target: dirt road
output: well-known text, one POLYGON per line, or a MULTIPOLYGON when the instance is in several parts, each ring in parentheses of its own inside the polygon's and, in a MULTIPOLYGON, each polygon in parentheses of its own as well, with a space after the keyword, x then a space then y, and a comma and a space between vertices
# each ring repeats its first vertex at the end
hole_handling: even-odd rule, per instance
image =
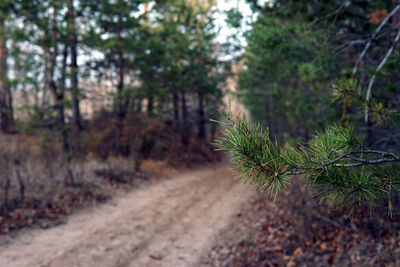
POLYGON ((138 189, 117 198, 104 205, 71 216, 66 224, 47 230, 35 230, 21 235, 9 244, 0 248, 0 265, 9 267, 16 266, 69 266, 97 266, 198 266, 200 257, 210 249, 218 232, 229 227, 231 220, 237 213, 241 205, 247 201, 255 193, 254 188, 235 182, 225 166, 187 173, 144 188, 138 189))

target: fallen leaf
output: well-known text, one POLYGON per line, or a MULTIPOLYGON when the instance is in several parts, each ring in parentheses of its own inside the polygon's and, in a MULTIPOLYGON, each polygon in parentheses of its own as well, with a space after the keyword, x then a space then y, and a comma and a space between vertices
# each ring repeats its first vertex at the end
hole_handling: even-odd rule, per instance
POLYGON ((157 260, 158 261, 162 259, 163 258, 159 255, 149 255, 150 258, 154 260, 157 260))
POLYGON ((296 248, 296 249, 293 253, 293 255, 297 256, 301 254, 302 254, 302 249, 303 248, 300 247, 296 248))
POLYGON ((267 231, 269 229, 270 225, 267 223, 262 225, 262 229, 263 231, 267 231))

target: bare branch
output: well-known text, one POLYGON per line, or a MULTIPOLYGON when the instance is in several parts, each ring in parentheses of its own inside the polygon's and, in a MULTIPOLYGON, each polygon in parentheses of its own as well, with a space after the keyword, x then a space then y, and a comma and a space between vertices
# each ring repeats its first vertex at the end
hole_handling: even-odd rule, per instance
POLYGON ((370 38, 368 42, 361 53, 357 61, 356 62, 355 66, 353 69, 352 73, 352 77, 356 77, 355 76, 358 70, 358 68, 366 54, 366 53, 374 40, 377 36, 377 35, 387 23, 392 16, 394 16, 397 11, 400 10, 400 5, 397 5, 388 15, 381 23, 370 38))
MULTIPOLYGON (((350 151, 339 156, 316 167, 309 169, 314 170, 320 170, 332 165, 339 167, 357 167, 365 165, 372 165, 388 163, 393 162, 400 162, 400 156, 390 152, 381 151, 377 150, 372 150, 367 149, 359 151, 350 151), (350 155, 354 154, 377 154, 383 156, 383 158, 375 159, 365 159, 352 156, 350 155), (352 160, 357 162, 354 163, 348 163, 344 164, 336 163, 343 159, 347 159, 352 160)), ((295 171, 287 172, 286 175, 300 175, 305 173, 308 171, 305 169, 299 169, 299 168, 295 171)))
POLYGON ((304 170, 299 170, 295 171, 291 171, 286 173, 288 175, 299 175, 304 174, 307 172, 304 170))
MULTIPOLYGON (((394 41, 393 42, 390 48, 387 52, 385 56, 376 69, 373 75, 370 80, 367 91, 366 96, 366 100, 365 98, 366 103, 370 102, 369 101, 372 89, 372 87, 375 81, 377 73, 379 73, 379 72, 386 63, 393 51, 396 45, 400 39, 400 30, 399 30, 394 41)), ((366 105, 365 108, 364 115, 364 119, 367 124, 368 121, 368 109, 369 111, 368 105, 366 105)))
POLYGON ((348 41, 339 46, 335 49, 335 53, 338 53, 343 49, 356 45, 360 44, 364 44, 369 40, 357 39, 359 40, 354 40, 348 41))
POLYGON ((332 16, 336 15, 341 12, 344 8, 347 1, 343 1, 338 8, 334 11, 326 15, 316 19, 312 22, 311 21, 310 25, 313 25, 320 21, 328 18, 332 16))
POLYGON ((400 158, 400 156, 394 153, 384 151, 376 150, 366 149, 362 149, 364 150, 354 151, 349 154, 362 153, 378 154, 385 157, 389 156, 395 158, 400 158))
POLYGON ((342 164, 337 164, 334 166, 339 167, 356 167, 366 165, 373 165, 386 163, 395 162, 400 162, 400 158, 384 158, 380 159, 372 160, 368 160, 358 159, 361 161, 356 163, 342 164))
POLYGON ((317 169, 322 169, 337 162, 342 159, 348 157, 348 156, 350 152, 346 153, 345 153, 336 158, 332 160, 322 164, 321 166, 317 167, 317 169))

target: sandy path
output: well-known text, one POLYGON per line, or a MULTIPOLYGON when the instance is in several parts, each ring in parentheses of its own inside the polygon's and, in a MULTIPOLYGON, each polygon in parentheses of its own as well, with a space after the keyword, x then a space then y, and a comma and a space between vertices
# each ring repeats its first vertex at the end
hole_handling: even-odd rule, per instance
POLYGON ((70 217, 66 224, 47 230, 35 230, 22 235, 6 246, 0 247, 0 266, 69 266, 175 266, 197 266, 201 256, 212 246, 219 231, 227 228, 241 205, 247 201, 255 192, 251 187, 236 183, 225 167, 220 167, 205 170, 187 173, 145 188, 135 190, 128 194, 116 198, 111 202, 70 217))

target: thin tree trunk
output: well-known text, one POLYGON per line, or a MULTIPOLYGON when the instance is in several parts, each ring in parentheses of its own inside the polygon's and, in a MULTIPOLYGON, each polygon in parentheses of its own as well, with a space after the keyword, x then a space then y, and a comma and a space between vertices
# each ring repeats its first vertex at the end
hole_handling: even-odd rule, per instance
MULTIPOLYGON (((48 97, 47 97, 49 89, 50 79, 50 69, 49 65, 50 65, 49 61, 50 57, 50 49, 46 49, 44 56, 44 61, 45 59, 44 66, 44 83, 42 91, 43 91, 42 95, 41 108, 47 108, 49 105, 48 97)), ((38 97, 40 91, 39 87, 37 87, 38 97)), ((37 102, 37 106, 38 108, 40 104, 38 100, 37 102)))
MULTIPOLYGON (((0 35, 0 117, 1 121, 0 126, 2 133, 9 133, 12 131, 13 121, 12 96, 10 87, 8 83, 8 67, 7 63, 8 53, 6 45, 6 41, 4 37, 0 35)), ((0 22, 0 31, 2 31, 4 27, 4 22, 2 19, 0 22)))
MULTIPOLYGON (((121 48, 120 47, 119 54, 119 62, 118 75, 119 79, 117 87, 117 113, 115 145, 116 145, 115 149, 116 149, 115 153, 116 155, 120 155, 121 151, 121 147, 123 128, 123 121, 126 113, 125 106, 125 100, 123 99, 124 79, 124 59, 123 57, 121 48)), ((121 37, 119 32, 119 39, 121 42, 121 37)))
POLYGON ((21 175, 18 165, 16 168, 16 175, 19 185, 20 200, 22 204, 25 200, 25 185, 21 176, 21 175))
POLYGON ((177 124, 179 124, 180 120, 179 111, 179 97, 178 92, 174 91, 172 92, 173 104, 174 119, 177 124))
POLYGON ((55 80, 55 71, 57 62, 58 50, 58 31, 56 17, 57 19, 57 7, 56 2, 57 1, 53 0, 52 5, 53 3, 53 7, 52 28, 51 33, 53 46, 50 52, 49 82, 49 86, 51 90, 53 98, 54 106, 57 110, 58 114, 57 115, 57 124, 60 128, 64 125, 65 121, 64 108, 63 102, 65 87, 65 77, 67 54, 67 45, 65 45, 63 53, 63 58, 61 74, 60 82, 58 86, 55 80))
POLYGON ((54 105, 57 109, 58 113, 57 120, 57 127, 61 133, 62 143, 63 144, 62 149, 63 156, 65 157, 66 163, 67 172, 65 178, 66 184, 74 185, 74 177, 73 177, 70 165, 72 158, 71 147, 69 143, 68 132, 65 123, 64 97, 65 91, 65 77, 68 53, 68 46, 66 43, 63 52, 63 57, 60 82, 58 87, 55 81, 55 70, 57 62, 58 48, 58 38, 57 17, 57 13, 58 9, 57 4, 55 0, 53 0, 52 3, 53 8, 52 25, 51 33, 53 48, 50 52, 49 82, 49 86, 51 90, 53 97, 54 105))
POLYGON ((68 129, 66 128, 65 115, 65 110, 64 103, 66 84, 65 86, 66 76, 66 72, 68 52, 68 46, 66 43, 64 49, 63 53, 63 57, 61 75, 59 87, 59 91, 57 96, 58 100, 57 106, 58 110, 58 123, 61 133, 62 141, 64 149, 64 153, 65 152, 67 156, 67 160, 70 161, 70 157, 71 148, 69 142, 68 133, 68 129))
POLYGON ((214 142, 215 140, 215 136, 217 129, 217 123, 212 123, 211 126, 211 131, 210 129, 211 133, 211 142, 214 142))
POLYGON ((182 120, 183 126, 181 134, 181 140, 184 145, 188 145, 188 131, 189 127, 188 122, 188 113, 186 99, 185 91, 183 89, 181 92, 181 102, 182 116, 182 120))
POLYGON ((5 183, 3 187, 3 203, 4 211, 7 211, 8 209, 9 192, 10 186, 10 179, 8 175, 5 178, 5 183))
POLYGON ((39 96, 40 90, 38 85, 35 85, 34 98, 34 105, 37 107, 39 107, 40 103, 39 100, 39 96))
POLYGON ((142 113, 142 100, 140 96, 137 101, 137 106, 136 104, 137 107, 136 112, 138 113, 142 113))
MULTIPOLYGON (((152 91, 147 88, 150 94, 148 95, 147 102, 147 112, 148 116, 153 116, 153 115, 154 97, 152 91)), ((149 9, 148 0, 146 0, 144 4, 144 26, 147 27, 149 23, 148 16, 149 9)), ((146 74, 149 75, 151 74, 146 74)))
POLYGON ((53 9, 52 25, 51 32, 52 48, 50 51, 50 55, 49 59, 50 63, 49 70, 49 87, 51 90, 53 97, 54 105, 58 107, 59 101, 58 93, 57 89, 57 85, 54 78, 55 74, 55 70, 58 51, 58 40, 57 17, 57 8, 56 1, 54 0, 52 1, 53 9))
MULTIPOLYGON (((16 64, 14 70, 17 75, 17 80, 18 78, 21 82, 21 90, 23 98, 24 105, 27 106, 31 105, 30 100, 30 95, 27 90, 27 86, 25 81, 24 80, 26 73, 27 75, 26 71, 21 68, 20 64, 16 64)), ((26 111, 26 115, 30 118, 32 114, 31 109, 27 109, 26 111)), ((17 59, 14 60, 17 61, 17 59)))
POLYGON ((70 37, 71 63, 71 92, 72 96, 73 118, 73 123, 77 130, 81 130, 82 128, 80 107, 79 92, 78 73, 77 56, 78 58, 77 47, 77 42, 78 44, 77 35, 75 22, 74 1, 72 0, 68 0, 68 12, 70 33, 70 37))
POLYGON ((147 103, 147 110, 148 116, 153 116, 153 113, 154 99, 152 95, 150 96, 149 96, 147 100, 148 100, 147 103))
POLYGON ((198 94, 198 135, 199 139, 204 140, 206 136, 205 121, 204 101, 204 96, 203 91, 202 93, 200 88, 200 92, 198 94))
POLYGON ((129 114, 134 114, 136 111, 136 104, 135 99, 131 99, 128 101, 128 105, 127 109, 129 114))

